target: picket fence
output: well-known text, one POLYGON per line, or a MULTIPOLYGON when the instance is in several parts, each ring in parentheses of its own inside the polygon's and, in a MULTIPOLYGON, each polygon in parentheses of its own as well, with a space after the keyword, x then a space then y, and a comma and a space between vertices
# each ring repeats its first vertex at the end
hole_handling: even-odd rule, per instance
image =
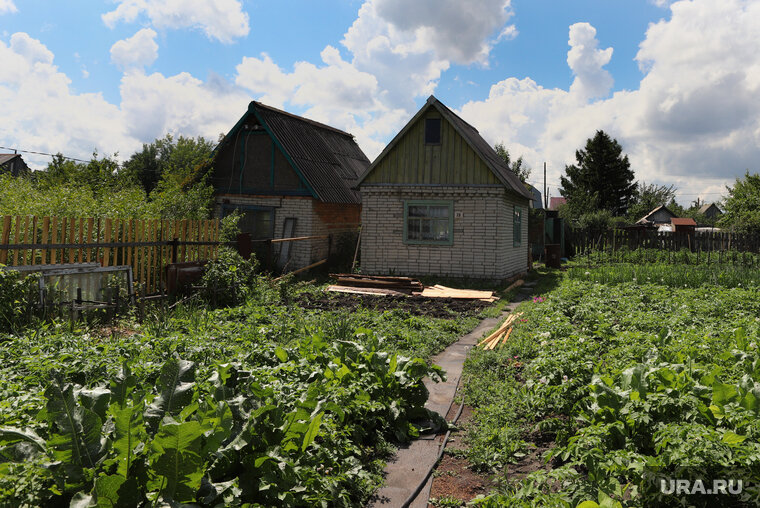
POLYGON ((48 265, 75 263, 98 262, 104 267, 115 266, 132 266, 134 281, 140 283, 146 295, 160 293, 166 284, 166 265, 170 263, 198 261, 216 258, 219 242, 219 220, 176 220, 46 217, 4 215, 0 221, 0 263, 9 266, 48 265))

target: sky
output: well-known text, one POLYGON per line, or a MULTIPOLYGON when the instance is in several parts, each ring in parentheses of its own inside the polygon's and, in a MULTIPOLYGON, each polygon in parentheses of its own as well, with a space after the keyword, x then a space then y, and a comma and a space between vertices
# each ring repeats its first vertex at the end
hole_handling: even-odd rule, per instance
MULTIPOLYGON (((514 158, 521 156, 533 170, 530 181, 542 190, 544 162, 550 196, 556 196, 565 165, 575 163, 575 154, 597 130, 604 130, 621 144, 639 181, 677 187, 677 201, 688 207, 695 199, 718 201, 737 177, 760 171, 760 0, 281 0, 0 0, 0 147, 89 159, 94 152, 124 160, 144 144, 166 135, 202 136, 213 141, 231 129, 253 99, 351 132, 372 161, 432 94, 471 124, 492 144, 503 142, 514 158)), ((24 159, 34 168, 44 168, 51 158, 23 152, 24 159)))

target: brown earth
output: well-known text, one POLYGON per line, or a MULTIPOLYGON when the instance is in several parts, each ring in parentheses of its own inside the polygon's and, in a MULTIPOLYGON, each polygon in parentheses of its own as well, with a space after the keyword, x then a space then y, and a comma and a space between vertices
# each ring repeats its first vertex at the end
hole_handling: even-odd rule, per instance
POLYGON ((414 315, 437 318, 452 318, 464 315, 473 315, 479 313, 482 309, 491 305, 490 303, 473 300, 468 300, 444 298, 427 298, 419 296, 402 297, 393 296, 356 295, 352 294, 323 292, 325 293, 303 293, 296 298, 296 302, 301 308, 329 311, 354 311, 360 308, 369 308, 381 311, 401 309, 414 315))
MULTIPOLYGON (((486 495, 498 485, 498 479, 493 474, 475 472, 464 454, 468 447, 463 438, 472 421, 473 409, 466 404, 456 425, 459 430, 452 432, 441 460, 434 471, 430 499, 448 498, 462 500, 462 506, 479 495, 486 495)), ((511 482, 518 481, 531 473, 540 469, 551 470, 551 464, 544 464, 543 454, 552 447, 554 439, 552 435, 536 432, 526 438, 536 445, 528 454, 516 463, 508 465, 506 471, 502 471, 499 476, 511 482)), ((459 407, 454 405, 447 416, 447 421, 452 421, 459 407)), ((429 503, 427 508, 434 508, 435 504, 429 503)))

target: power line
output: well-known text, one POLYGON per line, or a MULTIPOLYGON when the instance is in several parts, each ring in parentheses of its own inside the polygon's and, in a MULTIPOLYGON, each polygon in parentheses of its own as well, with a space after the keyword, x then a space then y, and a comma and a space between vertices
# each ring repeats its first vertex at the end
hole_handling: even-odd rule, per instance
POLYGON ((65 159, 86 163, 90 162, 90 161, 79 159, 72 157, 65 156, 61 154, 53 154, 35 151, 25 150, 13 148, 8 147, 0 146, 0 149, 9 150, 13 150, 14 152, 18 152, 30 154, 47 156, 54 157, 59 155, 65 159))

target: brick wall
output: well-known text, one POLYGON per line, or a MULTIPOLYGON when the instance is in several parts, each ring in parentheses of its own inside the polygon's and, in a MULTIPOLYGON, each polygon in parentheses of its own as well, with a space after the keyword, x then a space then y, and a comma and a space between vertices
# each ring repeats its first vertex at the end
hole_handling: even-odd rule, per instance
POLYGON ((502 186, 464 187, 384 186, 363 185, 362 190, 362 271, 369 274, 434 275, 448 277, 502 280, 527 270, 528 230, 528 200, 512 197, 502 186), (404 200, 453 200, 453 245, 406 245, 403 240, 404 200), (513 247, 512 223, 515 204, 523 208, 522 241, 519 247, 513 247))
MULTIPOLYGON (((296 218, 296 222, 293 237, 314 236, 314 231, 319 229, 319 219, 314 212, 313 203, 317 201, 310 197, 291 197, 232 195, 221 195, 216 198, 216 211, 218 217, 221 213, 221 205, 223 201, 229 205, 240 205, 270 207, 274 208, 274 238, 283 238, 285 218, 296 218)), ((310 264, 319 259, 314 259, 314 252, 321 249, 327 251, 327 240, 306 240, 304 241, 290 242, 290 255, 286 267, 290 271, 310 264)), ((274 244, 272 250, 275 261, 279 259, 279 253, 284 243, 274 244)))

